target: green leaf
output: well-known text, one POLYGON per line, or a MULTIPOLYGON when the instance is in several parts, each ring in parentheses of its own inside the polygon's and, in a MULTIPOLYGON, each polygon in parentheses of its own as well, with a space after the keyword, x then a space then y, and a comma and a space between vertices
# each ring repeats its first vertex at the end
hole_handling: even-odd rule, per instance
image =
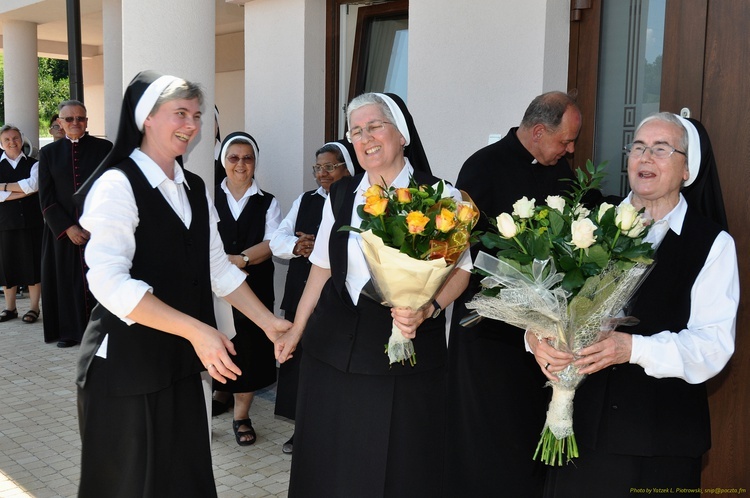
POLYGON ((609 255, 605 249, 600 244, 596 244, 590 247, 589 247, 584 257, 584 261, 591 262, 595 264, 600 268, 604 268, 607 266, 609 259, 609 255))

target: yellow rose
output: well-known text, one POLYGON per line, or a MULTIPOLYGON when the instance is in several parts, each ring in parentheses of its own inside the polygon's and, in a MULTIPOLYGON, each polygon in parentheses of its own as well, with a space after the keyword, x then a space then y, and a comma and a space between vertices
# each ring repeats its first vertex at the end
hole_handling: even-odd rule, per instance
POLYGON ((412 201, 412 194, 408 188, 397 188, 396 193, 398 202, 404 204, 408 203, 412 201))
POLYGON ((418 211, 413 211, 408 214, 406 218, 406 222, 408 227, 409 233, 414 234, 419 234, 423 232, 426 225, 430 220, 429 217, 425 216, 422 212, 418 211))
POLYGON ((453 229, 456 225, 455 213, 447 209, 442 208, 440 214, 436 216, 435 223, 437 229, 442 232, 446 233, 453 229))
POLYGON ((376 184, 371 186, 364 192, 363 196, 366 198, 375 196, 378 197, 383 197, 384 191, 383 189, 380 185, 376 184))
POLYGON ((386 210, 388 202, 388 199, 375 195, 373 195, 366 198, 364 207, 364 211, 374 216, 380 216, 384 214, 386 210))
POLYGON ((466 225, 473 226, 477 217, 479 213, 474 209, 471 203, 467 202, 458 202, 457 205, 457 209, 456 216, 462 225, 466 225))

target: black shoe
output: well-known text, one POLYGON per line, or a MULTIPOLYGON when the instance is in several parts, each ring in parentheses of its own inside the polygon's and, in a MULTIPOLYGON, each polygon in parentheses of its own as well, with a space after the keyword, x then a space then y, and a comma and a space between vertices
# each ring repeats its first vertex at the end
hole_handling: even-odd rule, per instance
POLYGON ((58 349, 59 348, 69 348, 74 346, 78 344, 78 341, 73 340, 69 339, 63 339, 65 340, 60 340, 57 344, 58 349))
POLYGON ((294 435, 292 435, 292 436, 287 442, 282 445, 282 453, 287 454, 292 454, 293 450, 293 441, 294 435))

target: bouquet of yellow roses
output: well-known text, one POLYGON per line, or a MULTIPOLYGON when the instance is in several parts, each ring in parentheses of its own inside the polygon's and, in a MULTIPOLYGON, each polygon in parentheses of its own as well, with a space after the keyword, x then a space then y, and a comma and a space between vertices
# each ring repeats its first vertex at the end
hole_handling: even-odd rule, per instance
MULTIPOLYGON (((373 185, 364 193, 365 203, 357 207, 362 221, 360 227, 345 226, 340 229, 361 233, 361 245, 371 276, 371 281, 381 303, 388 306, 418 309, 430 304, 455 267, 457 261, 470 244, 471 231, 478 219, 479 214, 471 199, 458 201, 450 196, 443 180, 434 185, 417 185, 412 177, 408 188, 398 188, 373 185)), ((412 366, 416 364, 416 355, 412 341, 404 337, 394 323, 391 335, 385 349, 391 363, 409 361, 412 366)))
MULTIPOLYGON (((533 331, 539 340, 549 340, 555 348, 573 353, 598 341, 618 324, 632 322, 632 317, 614 318, 626 305, 652 267, 653 250, 650 243, 642 242, 650 227, 641 212, 626 202, 616 207, 605 202, 591 211, 580 203, 586 191, 597 187, 603 176, 603 165, 596 168, 588 160, 585 172, 578 170, 578 177, 569 197, 547 196, 545 205, 536 205, 535 199, 522 198, 513 205, 513 213, 502 213, 494 220, 498 233, 485 233, 480 238, 486 248, 497 249, 496 257, 480 252, 474 266, 486 276, 482 283, 484 289, 466 305, 482 316, 504 321, 517 327, 533 331)), ((541 438, 534 455, 549 465, 559 465, 579 455, 572 424, 574 394, 584 377, 572 363, 557 375, 558 381, 551 383, 553 393, 541 438)))

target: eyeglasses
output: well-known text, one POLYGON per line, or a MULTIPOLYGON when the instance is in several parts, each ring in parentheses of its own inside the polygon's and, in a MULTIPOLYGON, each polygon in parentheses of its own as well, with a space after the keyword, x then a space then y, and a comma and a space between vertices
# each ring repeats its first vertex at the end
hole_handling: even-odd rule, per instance
POLYGON ((237 164, 241 161, 245 164, 249 164, 255 162, 255 157, 251 155, 246 155, 241 157, 237 155, 231 155, 226 157, 226 161, 233 165, 237 164))
POLYGON ((641 143, 632 143, 625 146, 624 150, 627 155, 632 157, 639 158, 643 156, 647 150, 650 151, 652 158, 665 159, 671 157, 676 152, 685 156, 686 156, 686 153, 668 145, 656 145, 652 147, 648 147, 641 143))
POLYGON ((86 122, 89 118, 82 116, 77 116, 73 117, 62 117, 58 118, 61 119, 67 122, 67 123, 71 123, 74 121, 78 123, 86 122))
POLYGON ((385 124, 393 124, 386 121, 376 120, 368 123, 363 127, 357 127, 353 128, 346 133, 346 136, 350 143, 357 142, 361 140, 364 132, 371 136, 382 131, 385 124))
POLYGON ((50 127, 51 130, 58 130, 60 129, 60 125, 56 124, 52 125, 50 127))
POLYGON ((331 173, 338 168, 347 163, 341 162, 333 164, 335 163, 316 164, 312 166, 314 174, 319 174, 324 171, 331 173))

